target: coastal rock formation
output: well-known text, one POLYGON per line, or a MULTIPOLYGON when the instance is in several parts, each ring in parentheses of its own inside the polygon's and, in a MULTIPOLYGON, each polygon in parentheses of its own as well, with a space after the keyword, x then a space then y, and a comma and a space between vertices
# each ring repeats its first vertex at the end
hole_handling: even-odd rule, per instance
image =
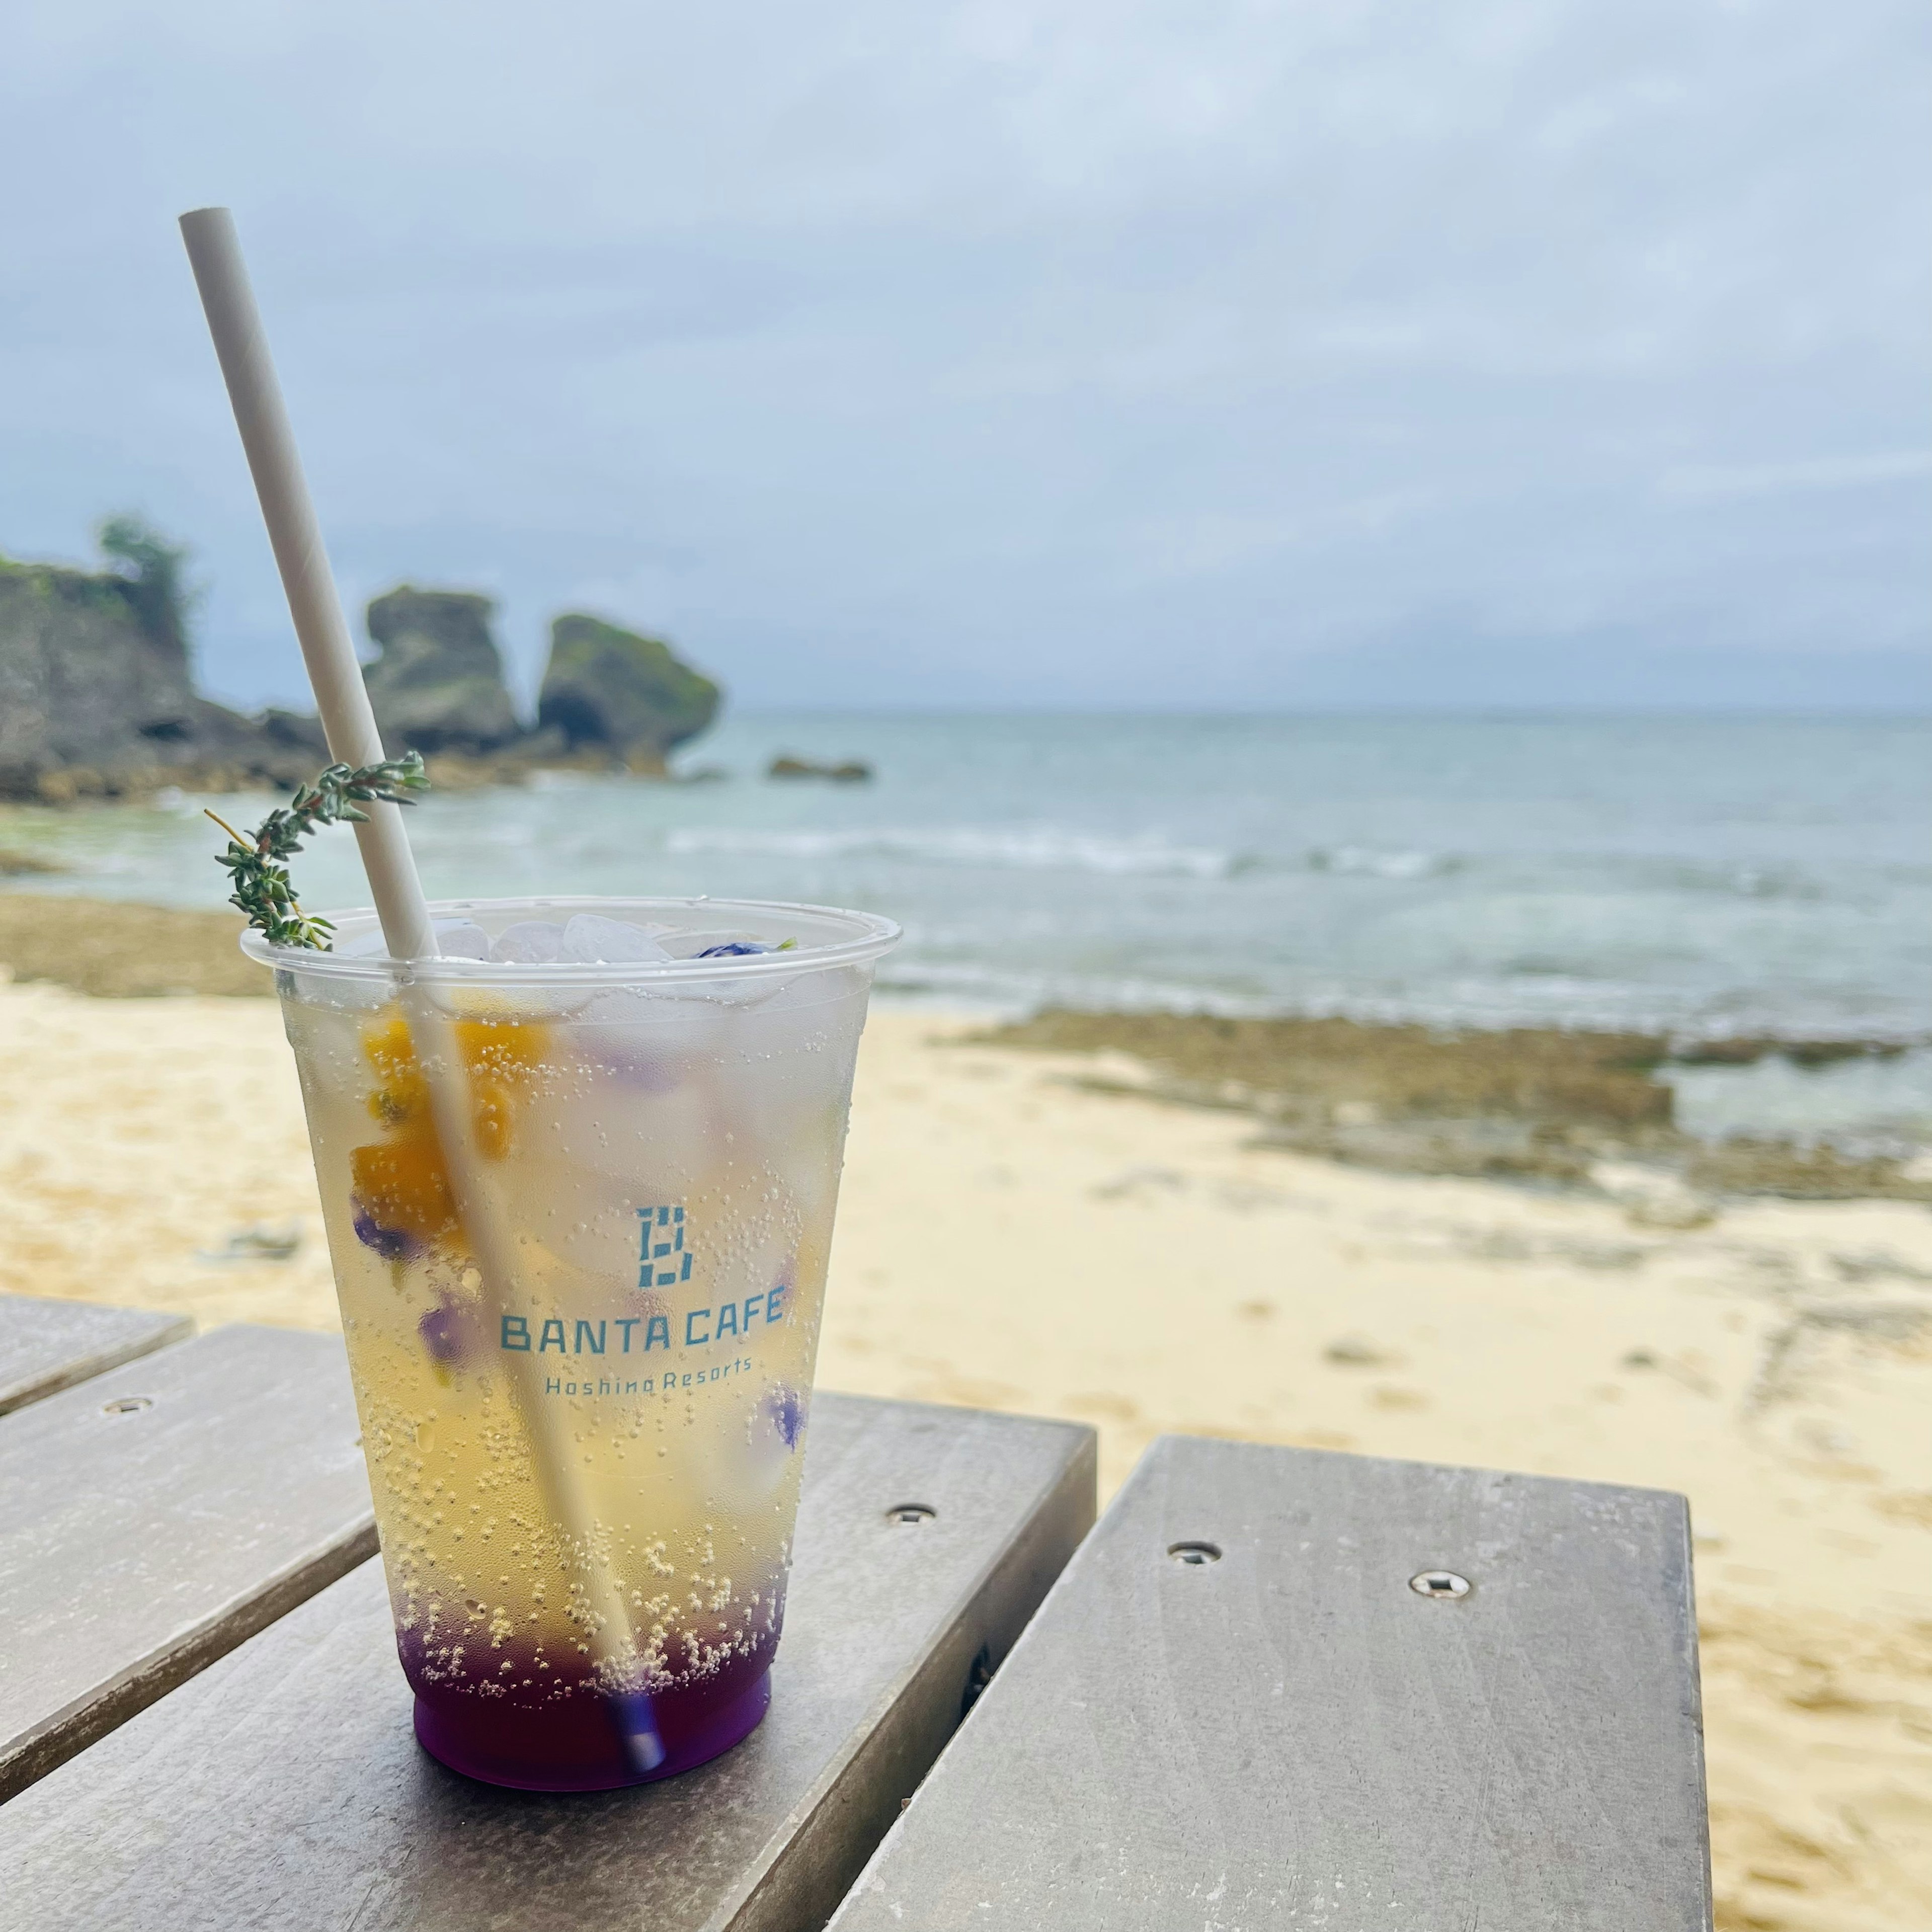
POLYGON ((394 756, 406 749, 482 754, 507 746, 522 734, 503 676, 501 656, 490 631, 494 601, 473 593, 419 590, 406 584, 374 599, 368 608, 367 626, 381 654, 364 669, 365 680, 386 748, 394 756))
POLYGON ((862 761, 854 760, 832 764, 816 762, 783 753, 771 760, 766 773, 768 778, 777 780, 814 779, 841 783, 860 783, 869 782, 874 776, 871 767, 862 761))
POLYGON ((1911 1049, 1897 1042, 1737 1037, 1675 1046, 1663 1036, 1552 1027, 1454 1033, 1414 1024, 1372 1024, 1336 1017, 1237 1018, 1198 1014, 1084 1012, 1050 1008, 972 1036, 978 1043, 1112 1058, 1110 1069, 1078 1078, 1081 1087, 1253 1115, 1262 1130, 1250 1143, 1389 1172, 1478 1178, 1573 1187, 1622 1202, 1632 1227, 1694 1230, 1714 1218, 1713 1197, 1759 1195, 1810 1200, 1882 1198, 1932 1202, 1932 1178, 1901 1154, 1762 1136, 1702 1141, 1678 1128, 1666 1065, 1750 1064, 1774 1055, 1813 1066, 1854 1056, 1882 1058, 1911 1049), (1123 1079, 1121 1063, 1139 1070, 1123 1079))
POLYGON ((314 726, 286 713, 250 721, 199 695, 192 680, 180 570, 185 554, 130 518, 115 518, 100 533, 108 567, 99 572, 0 559, 0 796, 58 800, 148 791, 168 784, 294 783, 314 759, 303 734, 314 726))
MULTIPOLYGON (((215 791, 268 784, 280 789, 310 779, 330 756, 316 718, 277 708, 245 718, 200 695, 194 682, 182 572, 187 552, 125 517, 104 524, 99 536, 105 566, 98 571, 0 559, 0 797, 65 801, 147 794, 172 786, 215 791)), ((666 776, 665 754, 708 726, 721 702, 718 686, 679 660, 664 643, 586 616, 568 614, 555 621, 538 727, 523 725, 506 688, 488 596, 403 586, 373 600, 366 620, 380 653, 364 671, 380 729, 392 755, 412 748, 430 756, 433 782, 446 790, 522 781, 536 767, 556 764, 666 776)))
POLYGON ((640 773, 662 776, 668 752, 705 730, 716 715, 722 695, 716 684, 680 660, 662 640, 626 631, 593 616, 573 614, 559 616, 552 625, 550 656, 540 691, 538 728, 559 731, 569 752, 602 753, 640 773))

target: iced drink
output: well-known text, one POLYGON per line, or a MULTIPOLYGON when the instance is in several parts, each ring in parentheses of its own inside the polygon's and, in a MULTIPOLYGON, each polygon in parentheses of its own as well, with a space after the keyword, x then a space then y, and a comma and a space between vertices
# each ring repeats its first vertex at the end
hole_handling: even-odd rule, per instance
POLYGON ((602 1789, 686 1770, 736 1743, 763 1715, 780 1628, 853 1066, 875 960, 898 936, 890 922, 863 914, 752 902, 580 899, 453 904, 434 908, 446 958, 399 970, 382 956, 372 915, 340 914, 332 954, 244 945, 272 966, 300 1072, 401 1658, 424 1745, 452 1767, 489 1781, 544 1790, 602 1789), (467 1141, 456 1178, 430 1100, 460 1094, 467 1141), (508 1264, 484 1278, 485 1214, 508 1264))

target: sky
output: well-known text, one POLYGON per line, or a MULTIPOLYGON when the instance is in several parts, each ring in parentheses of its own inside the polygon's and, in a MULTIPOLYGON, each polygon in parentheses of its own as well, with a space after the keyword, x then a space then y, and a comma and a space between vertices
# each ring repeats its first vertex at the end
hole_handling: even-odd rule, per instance
POLYGON ((351 618, 398 581, 489 592, 517 688, 533 687, 552 615, 580 608, 665 634, 748 707, 1932 707, 1932 12, 1912 0, 720 0, 528 1, 11 0, 0 71, 0 552, 81 561, 104 514, 133 508, 194 548, 203 682, 237 703, 298 700, 302 669, 174 222, 196 205, 235 208, 351 618))

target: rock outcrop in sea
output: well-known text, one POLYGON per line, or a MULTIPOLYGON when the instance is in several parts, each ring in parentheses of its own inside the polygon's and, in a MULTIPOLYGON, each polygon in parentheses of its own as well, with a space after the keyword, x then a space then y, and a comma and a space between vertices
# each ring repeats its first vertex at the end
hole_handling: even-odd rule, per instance
POLYGON ((501 655, 490 631, 494 602, 486 596, 468 592, 420 590, 405 584, 376 598, 368 607, 365 622, 380 656, 364 667, 364 678, 386 748, 394 756, 411 747, 427 754, 453 752, 476 757, 498 751, 524 736, 505 682, 501 655))
POLYGON ((538 698, 538 729, 558 731, 569 752, 608 758, 634 772, 662 776, 669 752, 706 730, 716 716, 722 697, 718 686, 680 660, 663 640, 629 631, 592 616, 572 613, 558 617, 552 625, 550 653, 538 698))
POLYGON ((200 695, 193 683, 182 570, 185 553, 132 518, 118 518, 104 525, 99 538, 106 567, 98 572, 0 559, 0 797, 64 801, 81 796, 137 794, 174 784, 218 790, 251 783, 290 785, 313 770, 322 738, 314 720, 279 711, 248 718, 200 695))
POLYGON ((826 763, 802 758, 794 754, 782 754, 774 758, 766 768, 766 777, 776 780, 821 780, 843 784, 868 782, 874 775, 870 766, 861 760, 851 760, 836 763, 826 763))
MULTIPOLYGON (((98 572, 0 559, 0 797, 57 800, 148 794, 170 785, 210 790, 303 782, 328 760, 325 738, 314 716, 272 709, 250 718, 212 702, 194 688, 182 570, 187 554, 133 519, 115 518, 100 534, 106 567, 98 572)), ((721 704, 720 689, 658 640, 580 614, 555 620, 536 726, 522 722, 506 683, 490 597, 466 591, 420 590, 405 584, 370 602, 366 623, 379 652, 364 672, 384 743, 392 754, 413 748, 429 757, 433 783, 454 788, 516 780, 547 764, 667 776, 667 754, 709 725, 721 704)))

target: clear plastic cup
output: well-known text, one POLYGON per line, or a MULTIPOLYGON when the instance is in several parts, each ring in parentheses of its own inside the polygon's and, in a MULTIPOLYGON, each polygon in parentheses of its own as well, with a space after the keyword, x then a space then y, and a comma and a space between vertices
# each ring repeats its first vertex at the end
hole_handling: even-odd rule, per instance
POLYGON ((673 958, 661 963, 497 963, 454 957, 400 968, 383 956, 373 912, 338 914, 333 952, 276 949, 250 932, 244 950, 272 968, 300 1073, 401 1658, 424 1748, 456 1770, 494 1784, 548 1790, 604 1789, 675 1774, 736 1744, 763 1716, 780 1628, 853 1070, 875 962, 898 937, 891 922, 862 914, 766 902, 586 898, 447 902, 431 909, 454 946, 584 913, 651 930, 673 958), (454 1174, 436 1120, 464 1124, 454 1174), (748 944, 785 950, 693 956, 748 944))

